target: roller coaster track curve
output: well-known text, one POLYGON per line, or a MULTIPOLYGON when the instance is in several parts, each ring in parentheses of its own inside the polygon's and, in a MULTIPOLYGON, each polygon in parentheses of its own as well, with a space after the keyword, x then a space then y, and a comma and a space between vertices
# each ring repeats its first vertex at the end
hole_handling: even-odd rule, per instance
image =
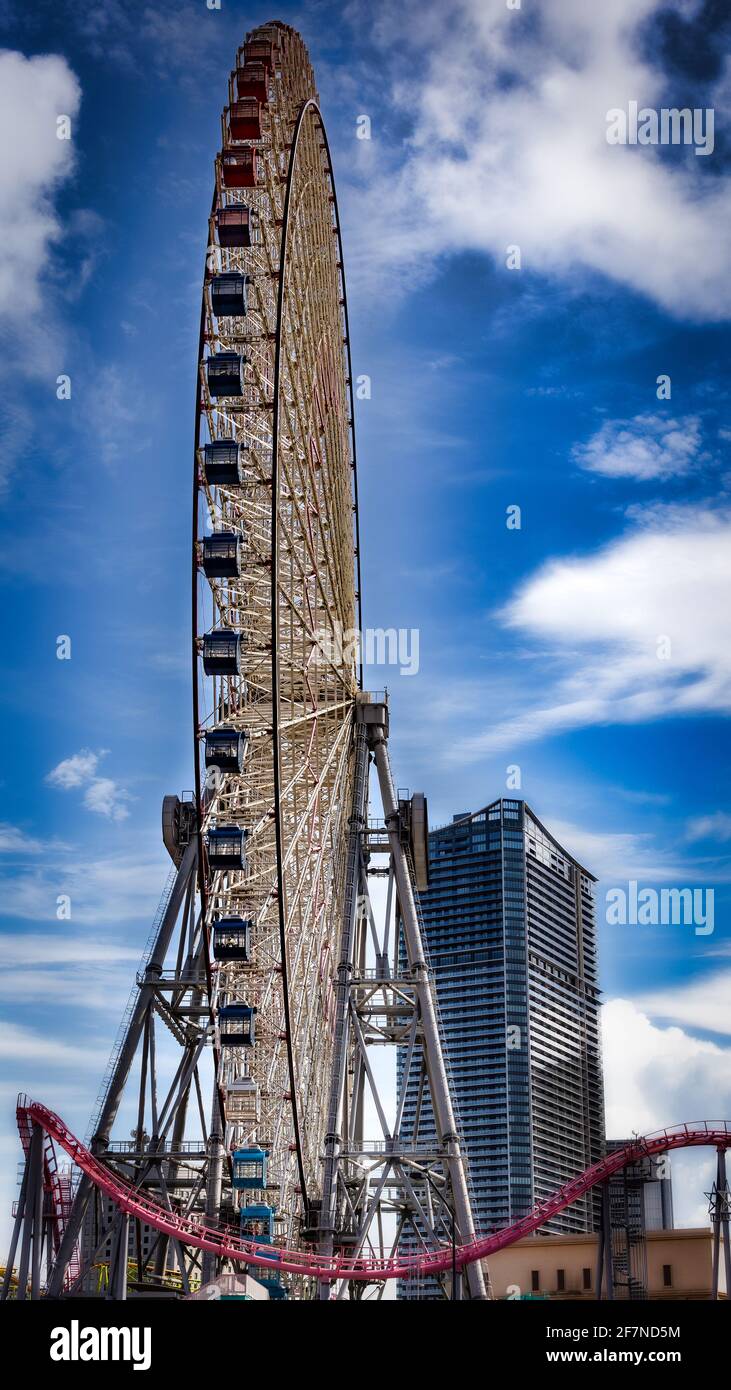
MULTIPOLYGON (((452 1248, 409 1255, 400 1255, 384 1260, 368 1257, 334 1256, 330 1261, 310 1251, 266 1247, 245 1241, 233 1227, 213 1227, 161 1206, 142 1189, 135 1189, 94 1155, 68 1129, 59 1116, 41 1103, 22 1098, 17 1111, 19 1125, 27 1131, 29 1126, 36 1123, 90 1179, 93 1184, 125 1212, 184 1244, 216 1252, 221 1258, 260 1267, 327 1280, 364 1280, 406 1278, 439 1274, 451 1268, 453 1260, 452 1248)), ((731 1122, 697 1121, 638 1137, 578 1175, 516 1223, 455 1249, 458 1268, 488 1257, 537 1230, 554 1216, 620 1169, 642 1158, 691 1147, 731 1148, 731 1122)))

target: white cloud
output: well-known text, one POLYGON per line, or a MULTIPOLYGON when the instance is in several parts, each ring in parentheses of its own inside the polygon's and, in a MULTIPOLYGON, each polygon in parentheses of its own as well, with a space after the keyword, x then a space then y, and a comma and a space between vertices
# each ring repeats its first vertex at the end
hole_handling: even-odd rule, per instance
POLYGON ((601 881, 615 883, 632 879, 656 882, 660 881, 685 882, 693 869, 670 850, 656 848, 651 833, 596 832, 549 815, 548 822, 559 843, 601 881))
POLYGON ((687 838, 691 841, 708 838, 725 842, 731 839, 731 815, 724 812, 719 811, 712 814, 695 818, 689 821, 686 832, 687 838))
MULTIPOLYGON (((731 1112, 731 1049, 693 1037, 679 1027, 659 1027, 639 1004, 625 999, 608 1000, 603 1009, 603 1054, 607 1133, 609 1138, 625 1138, 637 1133, 645 1135, 689 1120, 727 1120, 731 1112)), ((709 1188, 716 1160, 706 1149, 677 1152, 670 1157, 676 1225, 706 1225, 708 1218, 704 1191, 709 1188)))
POLYGON ((22 830, 4 822, 0 827, 0 853, 39 854, 45 847, 42 842, 26 835, 22 830))
MULTIPOLYGON (((68 115, 74 123, 82 98, 78 81, 63 57, 54 55, 26 56, 9 50, 0 52, 0 126, 5 132, 0 180, 0 238, 4 252, 0 269, 0 316, 14 323, 43 310, 42 281, 53 245, 61 239, 62 229, 54 204, 55 195, 74 169, 74 140, 57 139, 57 116, 68 115)), ((45 353, 42 353, 41 368, 45 367, 45 353)))
POLYGON ((49 784, 66 790, 79 787, 87 783, 95 774, 99 760, 103 753, 95 753, 88 749, 84 749, 61 762, 47 774, 46 780, 49 784))
POLYGON ((116 821, 120 821, 127 818, 130 814, 126 803, 132 799, 128 792, 118 786, 114 780, 109 778, 95 778, 86 789, 83 800, 87 809, 116 821))
POLYGON ((701 453, 702 432, 700 417, 689 416, 673 419, 658 415, 640 415, 631 420, 607 420, 586 444, 574 446, 572 457, 586 470, 612 477, 634 478, 639 481, 667 478, 687 474, 707 456, 701 453))
POLYGON ((60 762, 45 778, 50 785, 66 790, 85 787, 83 803, 87 809, 116 821, 120 821, 130 816, 127 804, 132 798, 129 793, 110 777, 96 777, 99 760, 106 755, 107 750, 94 751, 85 749, 60 762))
POLYGON ((117 963, 121 961, 138 961, 139 951, 113 942, 104 942, 90 938, 67 938, 40 933, 25 933, 0 936, 0 969, 32 968, 36 966, 50 967, 56 965, 70 966, 76 964, 117 963))
POLYGON ((45 1066, 61 1067, 69 1065, 86 1068, 99 1069, 99 1057, 94 1049, 66 1044, 53 1035, 45 1037, 30 1029, 14 1024, 0 1021, 0 1060, 14 1059, 26 1064, 41 1063, 45 1066))
MULTIPOLYGON (((385 270, 394 269, 409 285, 428 274, 438 259, 456 251, 483 251, 504 267, 507 246, 520 245, 523 268, 565 279, 579 271, 595 271, 652 299, 675 314, 717 320, 731 312, 731 285, 727 273, 731 228, 729 175, 704 168, 714 162, 677 149, 668 160, 658 148, 608 146, 606 113, 633 100, 654 107, 682 102, 661 69, 652 65, 638 29, 669 6, 666 0, 613 0, 611 5, 568 0, 526 14, 508 10, 502 0, 445 0, 427 7, 422 0, 405 0, 381 13, 375 31, 383 56, 383 76, 391 72, 391 95, 401 121, 412 123, 409 138, 360 143, 373 147, 358 151, 362 192, 348 207, 351 280, 365 273, 383 287, 385 270)), ((371 5, 350 5, 356 24, 372 25, 371 5)), ((722 94, 710 92, 710 102, 720 107, 722 94)))
POLYGON ((71 900, 71 920, 76 925, 116 924, 132 920, 151 921, 164 887, 170 864, 161 847, 158 853, 150 853, 149 844, 134 852, 97 859, 86 859, 78 854, 55 854, 35 870, 0 876, 0 916, 57 925, 57 896, 66 894, 71 900))
POLYGON ((553 559, 525 581, 500 614, 503 624, 542 653, 546 694, 539 705, 526 690, 515 697, 520 713, 457 746, 455 756, 464 759, 577 727, 611 723, 634 723, 703 712, 728 713, 731 708, 731 659, 725 634, 728 594, 731 583, 731 512, 689 507, 658 507, 635 513, 632 530, 588 556, 553 559))
POLYGON ((639 1006, 646 1009, 655 1016, 683 1025, 724 1035, 731 1035, 731 969, 707 974, 702 977, 661 989, 643 993, 638 1000, 639 1006))

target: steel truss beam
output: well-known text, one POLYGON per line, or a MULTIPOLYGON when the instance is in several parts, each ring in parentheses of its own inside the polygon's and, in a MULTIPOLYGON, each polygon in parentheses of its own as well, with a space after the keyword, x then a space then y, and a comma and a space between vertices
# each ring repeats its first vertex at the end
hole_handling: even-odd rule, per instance
MULTIPOLYGON (((193 1092, 200 1112, 202 1102, 199 1063, 209 1037, 210 999, 207 946, 196 911, 197 843, 195 835, 181 851, 179 865, 145 965, 137 979, 138 988, 101 1102, 90 1146, 93 1153, 117 1168, 128 1179, 161 1190, 165 1204, 170 1207, 170 1192, 181 1187, 192 1190, 187 1203, 192 1208, 200 1193, 207 1141, 205 1123, 201 1124, 203 1158, 200 1162, 200 1143, 189 1156, 183 1146, 189 1100, 193 1092), (110 1136, 133 1065, 139 1056, 139 1087, 136 1125, 131 1144, 111 1144, 110 1136), (161 1101, 155 1019, 163 1022, 181 1048, 177 1068, 161 1101), (163 969, 174 947, 174 969, 163 969)), ((88 1177, 82 1176, 49 1277, 46 1296, 60 1298, 66 1285, 68 1268, 81 1239, 93 1254, 74 1283, 83 1287, 85 1273, 111 1235, 112 1240, 109 1297, 126 1298, 129 1221, 115 1221, 101 1239, 90 1201, 93 1189, 88 1177)), ((159 1282, 167 1263, 167 1239, 160 1236, 155 1248, 154 1273, 159 1282)), ((135 1234, 139 1279, 144 1275, 138 1229, 135 1234)))

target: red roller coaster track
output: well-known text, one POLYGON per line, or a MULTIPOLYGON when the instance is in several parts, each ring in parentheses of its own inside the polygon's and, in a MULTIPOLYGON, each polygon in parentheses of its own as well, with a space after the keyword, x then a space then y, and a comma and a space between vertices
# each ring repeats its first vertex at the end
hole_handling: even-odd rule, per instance
MULTIPOLYGON (((248 1243, 233 1227, 211 1227, 186 1215, 170 1211, 152 1199, 143 1189, 133 1187, 95 1156, 69 1131, 59 1116, 40 1103, 22 1098, 17 1111, 20 1134, 27 1136, 34 1121, 119 1208, 161 1232, 188 1245, 218 1253, 222 1258, 270 1268, 275 1263, 280 1271, 326 1279, 369 1280, 434 1275, 452 1268, 452 1248, 384 1259, 369 1257, 337 1256, 327 1259, 307 1250, 291 1250, 248 1243)), ((584 1171, 514 1224, 456 1249, 456 1262, 459 1267, 487 1257, 539 1229, 548 1220, 618 1170, 644 1156, 658 1155, 679 1148, 709 1146, 725 1150, 731 1147, 731 1122, 708 1123, 703 1121, 681 1125, 638 1138, 584 1171)))

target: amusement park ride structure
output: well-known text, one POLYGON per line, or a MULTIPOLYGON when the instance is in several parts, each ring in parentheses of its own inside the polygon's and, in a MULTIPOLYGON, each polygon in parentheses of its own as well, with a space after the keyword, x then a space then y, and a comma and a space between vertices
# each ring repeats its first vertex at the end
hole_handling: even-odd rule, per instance
MULTIPOLYGON (((329 148, 306 48, 290 27, 275 21, 251 32, 237 55, 223 117, 203 286, 196 399, 192 576, 195 793, 164 799, 163 838, 174 864, 104 1083, 87 1145, 77 1141, 53 1112, 21 1096, 17 1113, 26 1161, 3 1291, 19 1297, 67 1297, 89 1289, 90 1271, 109 1249, 108 1297, 190 1290, 231 1266, 249 1265, 274 1298, 380 1298, 388 1279, 429 1274, 458 1296, 488 1298, 483 1258, 531 1231, 640 1152, 711 1143, 719 1150, 719 1192, 727 1192, 723 1159, 731 1134, 727 1125, 683 1127, 615 1152, 507 1231, 478 1237, 417 900, 428 870, 425 798, 396 794, 388 755, 388 697, 363 691, 361 673, 336 636, 361 628, 353 390, 341 235, 329 148), (401 1098, 394 1117, 379 1090, 373 1048, 401 1049, 401 1098), (368 880, 376 865, 387 878, 387 908, 380 923, 371 903, 368 880), (406 1127, 403 1111, 409 1077, 418 1077, 417 1120, 406 1127), (369 820, 369 771, 376 772, 383 819, 369 820), (130 1140, 112 1139, 120 1112, 135 1117, 130 1140), (76 1180, 58 1166, 57 1145, 76 1166, 76 1180), (382 1129, 377 1141, 364 1134, 371 1115, 382 1129), (419 1133, 419 1114, 434 1118, 428 1136, 419 1133)), ((729 1262, 728 1204, 715 1222, 729 1262)))

